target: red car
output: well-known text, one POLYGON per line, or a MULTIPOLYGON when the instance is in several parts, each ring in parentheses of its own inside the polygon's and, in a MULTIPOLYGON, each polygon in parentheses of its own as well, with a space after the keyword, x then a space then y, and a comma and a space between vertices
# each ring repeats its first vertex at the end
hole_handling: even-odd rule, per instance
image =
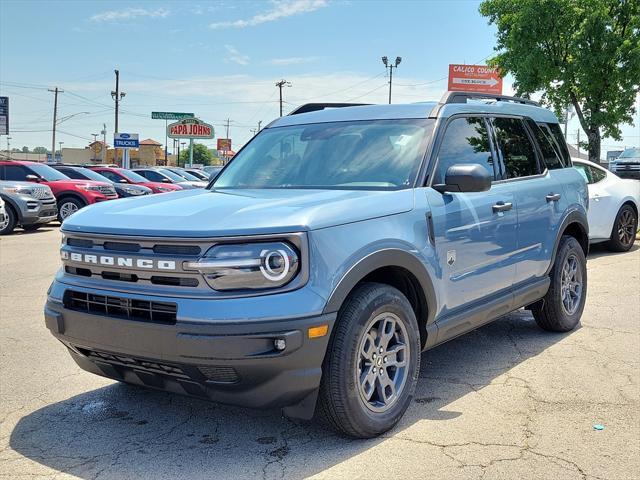
POLYGON ((58 209, 58 218, 61 222, 81 208, 88 205, 118 198, 116 191, 112 185, 102 182, 87 180, 74 180, 45 164, 25 161, 0 161, 0 180, 11 180, 41 183, 50 187, 57 201, 58 209))
POLYGON ((152 189, 153 193, 166 193, 183 189, 179 186, 174 184, 167 183, 153 182, 138 174, 129 170, 121 168, 111 167, 96 166, 94 167, 88 167, 114 182, 141 185, 152 189))

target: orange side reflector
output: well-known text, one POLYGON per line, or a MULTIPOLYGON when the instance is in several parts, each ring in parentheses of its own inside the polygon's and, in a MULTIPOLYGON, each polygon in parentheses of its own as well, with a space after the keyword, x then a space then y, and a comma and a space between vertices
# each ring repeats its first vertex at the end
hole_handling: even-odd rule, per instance
POLYGON ((328 332, 328 324, 308 328, 308 337, 311 338, 317 338, 325 336, 328 332))

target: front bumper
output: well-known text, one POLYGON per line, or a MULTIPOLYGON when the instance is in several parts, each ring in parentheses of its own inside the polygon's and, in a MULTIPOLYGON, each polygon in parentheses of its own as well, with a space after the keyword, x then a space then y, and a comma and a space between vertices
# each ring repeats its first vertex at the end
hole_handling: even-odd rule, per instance
POLYGON ((135 384, 230 404, 254 408, 268 408, 283 407, 288 415, 300 418, 311 418, 322 373, 321 367, 336 314, 319 315, 302 318, 265 321, 215 321, 194 323, 177 320, 174 326, 91 314, 70 309, 50 298, 44 308, 46 327, 68 348, 72 357, 81 368, 95 374, 135 384), (310 339, 307 334, 308 327, 329 324, 329 333, 323 337, 310 339), (287 345, 281 352, 274 347, 275 339, 284 339, 287 345))

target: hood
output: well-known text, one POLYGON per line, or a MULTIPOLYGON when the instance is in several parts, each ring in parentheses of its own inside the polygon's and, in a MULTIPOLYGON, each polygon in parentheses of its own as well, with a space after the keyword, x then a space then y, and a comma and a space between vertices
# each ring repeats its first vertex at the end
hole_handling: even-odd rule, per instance
POLYGON ((41 182, 47 185, 64 184, 82 185, 107 186, 112 186, 112 184, 104 182, 92 180, 70 179, 62 179, 64 180, 45 181, 41 182))
POLYGON ((180 190, 180 186, 176 184, 169 183, 155 182, 148 181, 144 182, 134 183, 129 183, 129 185, 137 185, 144 186, 150 188, 168 187, 170 189, 176 190, 176 191, 180 190))
POLYGON ((322 228, 405 212, 413 209, 413 191, 409 189, 396 191, 267 189, 253 190, 219 190, 193 189, 157 195, 122 199, 116 202, 105 202, 83 208, 65 221, 63 231, 77 232, 149 236, 202 237, 298 232, 322 228))

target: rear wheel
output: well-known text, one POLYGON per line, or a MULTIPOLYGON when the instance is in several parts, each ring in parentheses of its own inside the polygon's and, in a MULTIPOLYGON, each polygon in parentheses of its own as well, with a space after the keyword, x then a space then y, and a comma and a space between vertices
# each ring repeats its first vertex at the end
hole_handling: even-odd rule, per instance
POLYGON ((0 222, 0 235, 7 235, 11 233, 14 229, 17 221, 17 216, 12 207, 7 203, 5 205, 5 213, 4 220, 0 222))
POLYGON ((420 344, 417 320, 409 302, 401 292, 394 288, 383 284, 365 283, 355 289, 340 310, 323 366, 323 376, 320 389, 318 412, 331 427, 347 435, 362 438, 374 437, 392 428, 400 419, 410 404, 418 378, 420 361, 420 344))
POLYGON ((624 252, 629 250, 632 246, 635 240, 636 233, 638 226, 638 217, 635 211, 630 205, 627 204, 622 206, 617 215, 615 220, 610 239, 606 246, 611 250, 618 252, 624 252))
POLYGON ((77 199, 71 197, 67 197, 62 199, 58 202, 58 218, 61 223, 67 218, 74 214, 80 209, 85 206, 84 203, 77 199))
POLYGON ((587 291, 587 280, 586 259, 582 248, 577 240, 573 237, 564 235, 561 239, 554 264, 550 274, 550 287, 544 298, 532 307, 532 313, 537 324, 545 330, 557 332, 566 332, 574 329, 580 320, 584 308, 587 291))

